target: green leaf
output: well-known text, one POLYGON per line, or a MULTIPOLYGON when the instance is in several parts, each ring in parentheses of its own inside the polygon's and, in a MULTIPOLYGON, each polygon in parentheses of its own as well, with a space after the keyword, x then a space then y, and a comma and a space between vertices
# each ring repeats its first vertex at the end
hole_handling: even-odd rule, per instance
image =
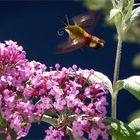
POLYGON ((138 118, 136 119, 131 122, 130 122, 128 126, 132 129, 133 129, 133 130, 138 136, 140 140, 140 118, 138 118))
MULTIPOLYGON (((134 20, 134 23, 133 21, 131 25, 129 20, 129 25, 124 35, 124 41, 135 43, 139 43, 140 45, 140 28, 139 27, 140 23, 140 19, 136 19, 138 20, 134 20)), ((139 68, 140 64, 140 61, 137 61, 136 64, 136 68, 138 66, 139 68)))
POLYGON ((6 125, 6 121, 3 119, 1 113, 0 116, 0 126, 5 126, 6 125))
POLYGON ((107 118, 104 119, 105 126, 106 125, 112 126, 111 127, 110 131, 109 129, 109 134, 113 136, 118 140, 139 140, 138 136, 137 135, 133 129, 132 129, 126 124, 118 120, 116 120, 112 118, 107 117, 107 118))
POLYGON ((117 81, 116 85, 115 86, 116 90, 118 90, 118 91, 122 89, 126 89, 127 90, 139 100, 140 100, 140 76, 133 76, 131 77, 130 77, 126 79, 117 81))
POLYGON ((42 120, 42 121, 50 124, 54 127, 57 127, 57 119, 47 115, 43 115, 42 120))
POLYGON ((135 68, 140 68, 140 53, 139 53, 135 55, 133 59, 133 62, 132 63, 135 68))
POLYGON ((128 1, 124 1, 127 3, 127 6, 124 6, 124 12, 126 12, 125 16, 125 20, 126 22, 129 18, 130 20, 131 14, 132 16, 132 12, 134 1, 135 0, 129 0, 131 1, 126 2, 128 1))
POLYGON ((132 12, 130 20, 132 22, 137 18, 138 18, 139 15, 140 17, 140 6, 136 8, 132 11, 132 12))
POLYGON ((101 10, 99 9, 105 8, 107 0, 84 0, 84 5, 88 8, 92 10, 101 10))
POLYGON ((128 117, 128 121, 130 122, 135 119, 140 117, 140 109, 138 110, 137 110, 128 117))
POLYGON ((110 20, 115 19, 113 18, 117 17, 118 14, 121 14, 121 10, 116 8, 115 8, 111 10, 110 13, 110 20))
POLYGON ((68 129, 66 129, 68 136, 69 134, 69 139, 71 140, 75 140, 74 136, 72 134, 72 129, 71 128, 67 126, 66 128, 68 129))
POLYGON ((11 129, 10 134, 12 138, 12 140, 16 140, 17 136, 16 132, 13 130, 12 131, 11 129))
POLYGON ((25 118, 22 122, 22 126, 24 126, 29 122, 28 118, 25 118))
MULTIPOLYGON (((105 75, 99 72, 95 71, 93 72, 95 73, 91 75, 89 79, 89 81, 94 81, 98 83, 102 83, 103 82, 111 94, 113 93, 112 84, 108 77, 105 75)), ((86 78, 89 76, 89 71, 86 73, 84 73, 83 77, 86 78)), ((79 73, 78 70, 77 72, 79 73)))
POLYGON ((97 82, 103 82, 104 83, 111 94, 113 93, 112 84, 110 80, 107 76, 102 73, 95 71, 93 75, 91 75, 90 80, 92 81, 93 80, 97 82))

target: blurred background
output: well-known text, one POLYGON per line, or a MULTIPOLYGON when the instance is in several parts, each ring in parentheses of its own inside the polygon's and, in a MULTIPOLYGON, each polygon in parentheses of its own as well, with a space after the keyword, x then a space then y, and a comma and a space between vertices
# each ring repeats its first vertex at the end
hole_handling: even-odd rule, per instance
MULTIPOLYGON (((49 71, 49 65, 54 67, 57 62, 62 66, 69 67, 75 64, 79 67, 83 69, 93 69, 102 73, 108 76, 111 81, 113 80, 113 75, 115 58, 117 42, 114 38, 116 32, 115 28, 107 25, 105 17, 106 12, 102 7, 94 7, 99 10, 99 8, 102 13, 99 20, 96 25, 93 34, 101 38, 106 42, 104 47, 98 51, 92 48, 84 47, 75 51, 69 53, 63 54, 54 54, 53 50, 58 44, 66 39, 65 36, 58 36, 57 30, 64 27, 63 23, 58 20, 57 16, 63 17, 67 14, 70 19, 74 16, 78 15, 86 12, 93 7, 88 8, 86 7, 90 7, 85 5, 80 1, 0 1, 0 42, 4 42, 6 40, 12 40, 18 42, 18 44, 23 46, 24 49, 27 53, 27 57, 30 61, 35 60, 47 65, 49 71)), ((120 70, 120 79, 124 79, 130 76, 135 75, 140 75, 140 69, 132 65, 134 61, 134 57, 140 53, 140 45, 134 41, 130 42, 123 43, 122 56, 120 70)), ((117 118, 122 121, 127 122, 130 114, 140 109, 140 102, 136 98, 126 91, 122 90, 118 96, 118 105, 117 118)), ((45 134, 44 130, 45 130, 48 125, 42 122, 40 125, 34 123, 31 129, 29 135, 21 140, 38 139, 43 139, 45 134)), ((108 107, 108 116, 110 116, 110 95, 108 95, 109 106, 108 107)))

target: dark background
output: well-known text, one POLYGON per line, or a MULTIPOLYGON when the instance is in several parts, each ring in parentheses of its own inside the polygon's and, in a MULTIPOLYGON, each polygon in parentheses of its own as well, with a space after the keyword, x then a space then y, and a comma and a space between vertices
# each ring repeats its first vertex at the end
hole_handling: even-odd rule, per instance
MULTIPOLYGON (((12 40, 18 42, 19 45, 22 45, 27 53, 27 57, 30 61, 35 60, 47 65, 49 71, 49 66, 54 66, 57 62, 62 66, 69 67, 75 64, 83 69, 93 69, 101 72, 108 76, 112 82, 113 76, 114 64, 115 60, 116 48, 116 42, 113 38, 114 32, 115 34, 115 29, 109 28, 104 25, 104 18, 102 15, 99 21, 94 30, 94 34, 99 37, 104 39, 106 43, 104 48, 99 51, 97 51, 91 48, 85 47, 81 50, 81 49, 68 53, 59 55, 51 53, 53 49, 59 43, 66 38, 58 36, 57 31, 60 27, 61 28, 65 26, 57 19, 57 15, 63 17, 66 13, 70 18, 74 16, 88 11, 83 5, 82 2, 64 1, 17 1, 13 2, 9 1, 0 1, 0 42, 4 42, 6 40, 12 40)), ((140 75, 140 69, 136 69, 132 67, 132 60, 136 53, 140 51, 140 47, 136 44, 125 43, 123 46, 121 63, 120 70, 120 79, 126 78, 132 75, 140 75)), ((123 89, 118 96, 118 107, 117 118, 125 122, 129 121, 128 120, 128 116, 135 111, 140 108, 140 104, 138 100, 123 89)), ((41 125, 35 124, 33 125, 28 136, 22 139, 44 139, 44 131, 48 125, 44 123, 39 124, 41 125)), ((110 105, 108 107, 108 116, 110 116, 110 105)), ((110 95, 108 98, 109 104, 110 102, 110 95)))

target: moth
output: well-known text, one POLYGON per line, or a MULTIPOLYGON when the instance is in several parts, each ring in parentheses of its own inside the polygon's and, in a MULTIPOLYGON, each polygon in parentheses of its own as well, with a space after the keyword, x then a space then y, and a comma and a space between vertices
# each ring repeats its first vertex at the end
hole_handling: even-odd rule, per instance
MULTIPOLYGON (((73 51, 80 48, 84 46, 87 46, 93 48, 98 49, 103 47, 105 42, 101 39, 96 36, 92 35, 91 32, 95 25, 99 17, 99 15, 94 13, 85 13, 87 14, 83 14, 73 17, 72 19, 74 23, 75 24, 71 25, 70 26, 69 21, 67 16, 65 17, 67 22, 65 22, 62 18, 58 17, 58 18, 64 23, 65 27, 60 29, 64 29, 68 34, 68 37, 65 42, 61 43, 55 48, 54 52, 60 54, 61 54, 73 51)), ((58 30, 58 34, 61 35, 63 35, 64 32, 60 32, 60 30, 58 30)))

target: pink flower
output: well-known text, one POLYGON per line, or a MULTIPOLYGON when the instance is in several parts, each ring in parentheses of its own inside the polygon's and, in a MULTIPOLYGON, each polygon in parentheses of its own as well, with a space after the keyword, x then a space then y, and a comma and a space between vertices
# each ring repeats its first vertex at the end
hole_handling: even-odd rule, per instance
POLYGON ((44 114, 45 110, 45 108, 43 104, 37 104, 36 107, 36 112, 37 116, 42 116, 40 115, 44 114))
POLYGON ((7 139, 8 140, 12 140, 11 136, 8 132, 7 139))
POLYGON ((106 112, 106 107, 104 106, 108 105, 107 100, 106 102, 106 97, 104 96, 102 96, 99 101, 98 101, 95 103, 97 111, 100 112, 104 117, 106 115, 107 111, 106 112))
MULTIPOLYGON (((1 92, 0 99, 0 104, 1 106, 0 113, 2 117, 7 123, 8 124, 6 129, 10 132, 12 131, 16 132, 17 136, 17 139, 27 135, 29 131, 31 124, 34 120, 34 116, 33 112, 34 110, 34 106, 31 101, 28 100, 29 96, 31 96, 32 91, 30 90, 34 90, 31 87, 31 80, 35 77, 34 73, 31 72, 31 68, 29 64, 30 63, 26 58, 26 53, 21 46, 17 45, 17 43, 10 40, 11 41, 5 41, 5 45, 4 43, 0 43, 0 66, 1 64, 0 71, 0 94, 1 92), (25 125, 22 124, 26 123, 25 124, 25 125)), ((11 133, 7 133, 7 139, 12 139, 11 133)))
POLYGON ((56 99, 61 98, 61 97, 64 93, 62 89, 57 86, 54 85, 53 88, 49 93, 49 94, 54 96, 56 99))
POLYGON ((63 110, 64 108, 65 103, 66 105, 66 101, 63 99, 56 99, 56 101, 54 103, 54 108, 57 110, 63 110))
POLYGON ((46 66, 39 62, 33 61, 29 62, 26 58, 26 53, 21 46, 16 43, 10 40, 4 43, 0 43, 0 105, 0 113, 2 117, 7 123, 5 130, 8 130, 7 135, 7 139, 12 139, 12 136, 10 132, 14 131, 17 135, 16 140, 27 135, 30 129, 31 125, 36 117, 40 119, 40 122, 44 116, 50 116, 51 119, 55 120, 55 128, 50 127, 46 131, 46 135, 45 140, 60 140, 67 137, 67 128, 71 129, 73 137, 84 137, 84 134, 89 136, 89 139, 95 140, 101 137, 107 140, 109 127, 104 125, 103 120, 107 112, 106 107, 108 104, 106 98, 106 96, 108 93, 106 86, 101 82, 96 82, 93 78, 91 82, 90 76, 94 74, 94 70, 83 70, 79 68, 75 65, 69 68, 62 67, 64 68, 60 69, 60 64, 55 64, 56 71, 53 71, 53 66, 50 67, 50 71, 46 71, 46 66))
POLYGON ((97 138, 98 138, 100 134, 100 130, 98 129, 92 128, 89 134, 89 139, 92 140, 97 140, 97 138))
POLYGON ((87 114, 94 115, 95 112, 94 105, 95 104, 91 103, 87 106, 88 105, 83 105, 81 109, 87 114))
POLYGON ((2 95, 0 95, 0 111, 1 113, 1 108, 2 100, 1 102, 2 98, 2 95))
POLYGON ((46 132, 46 138, 45 136, 44 140, 62 140, 62 138, 64 135, 65 134, 61 131, 59 131, 55 129, 54 130, 52 126, 50 126, 49 129, 48 129, 44 132, 46 132))
POLYGON ((53 106, 50 104, 51 100, 51 99, 47 97, 45 97, 43 98, 42 96, 40 100, 42 101, 42 105, 44 105, 44 109, 49 109, 53 106))
POLYGON ((74 137, 79 137, 83 136, 84 132, 83 134, 83 128, 80 120, 76 120, 73 122, 72 131, 74 137))
POLYGON ((67 107, 71 107, 69 108, 74 107, 75 103, 75 98, 76 98, 75 94, 71 94, 66 97, 67 107))

